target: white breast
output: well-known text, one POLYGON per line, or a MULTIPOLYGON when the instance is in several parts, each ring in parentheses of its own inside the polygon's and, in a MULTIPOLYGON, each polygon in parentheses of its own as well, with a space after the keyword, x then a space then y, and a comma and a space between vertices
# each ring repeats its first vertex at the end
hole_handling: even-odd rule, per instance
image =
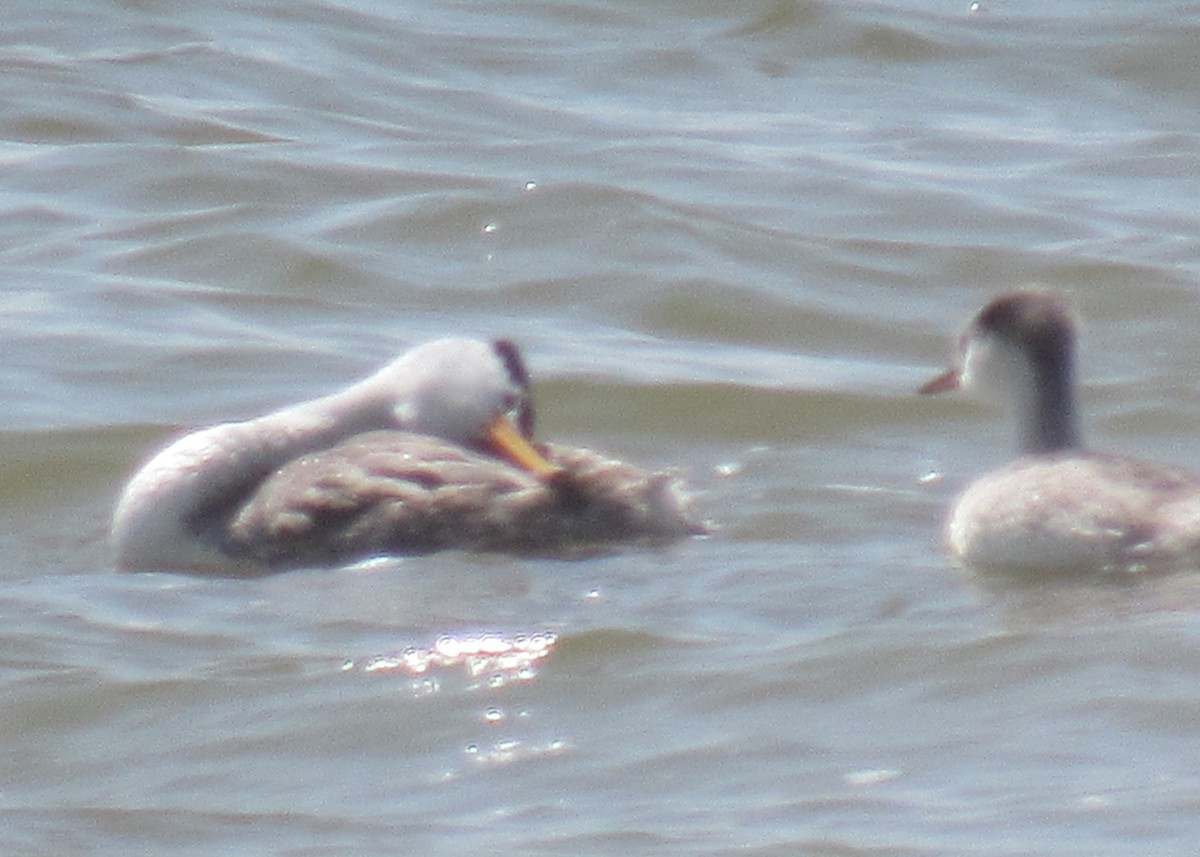
POLYGON ((976 481, 957 499, 946 526, 950 550, 965 564, 981 569, 996 568, 1086 569, 1099 567, 1133 570, 1166 562, 1179 562, 1200 554, 1200 485, 1192 475, 1183 470, 1136 459, 1074 450, 1022 458, 976 481))

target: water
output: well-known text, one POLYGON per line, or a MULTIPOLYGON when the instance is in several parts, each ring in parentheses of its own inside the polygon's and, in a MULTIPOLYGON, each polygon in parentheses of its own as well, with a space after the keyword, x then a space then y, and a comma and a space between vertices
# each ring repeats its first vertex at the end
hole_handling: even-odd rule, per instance
POLYGON ((0 46, 0 390, 0 735, 0 844, 6 854, 144 854, 1191 855, 1200 836, 1200 583, 1189 573, 1122 584, 985 580, 951 568, 939 550, 939 518, 958 485, 1011 454, 996 415, 968 402, 919 400, 911 390, 942 364, 959 325, 996 290, 1036 282, 1070 292, 1089 322, 1084 352, 1086 426, 1095 445, 1200 467, 1197 326, 1200 142, 1200 6, 1185 3, 861 2, 570 0, 566 2, 12 2, 0 46), (121 480, 153 446, 184 427, 249 415, 343 385, 417 341, 452 332, 520 340, 535 376, 542 435, 685 473, 717 534, 665 548, 562 563, 452 554, 246 581, 114 572, 104 539, 121 480))

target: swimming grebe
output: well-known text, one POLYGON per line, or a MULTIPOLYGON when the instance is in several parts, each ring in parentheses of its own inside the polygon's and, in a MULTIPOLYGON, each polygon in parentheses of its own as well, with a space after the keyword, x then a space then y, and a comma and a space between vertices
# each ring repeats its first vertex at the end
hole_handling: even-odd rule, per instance
POLYGON ((1136 570, 1176 565, 1200 559, 1200 476, 1179 468, 1133 458, 1088 451, 1083 446, 1078 425, 1075 375, 1076 323, 1066 299, 1056 294, 1030 290, 1003 294, 984 306, 962 337, 956 365, 919 388, 927 394, 962 388, 1007 408, 1016 422, 1021 458, 971 483, 953 504, 945 530, 950 551, 963 565, 981 569, 1136 570))
POLYGON ((449 548, 538 553, 571 550, 613 542, 668 539, 705 531, 688 516, 673 475, 648 473, 585 450, 531 443, 533 416, 528 375, 517 348, 511 342, 444 339, 418 346, 367 378, 339 392, 254 419, 206 428, 178 439, 150 459, 126 485, 113 516, 112 537, 117 565, 123 568, 253 573, 277 568, 340 563, 378 555, 415 553, 449 548))

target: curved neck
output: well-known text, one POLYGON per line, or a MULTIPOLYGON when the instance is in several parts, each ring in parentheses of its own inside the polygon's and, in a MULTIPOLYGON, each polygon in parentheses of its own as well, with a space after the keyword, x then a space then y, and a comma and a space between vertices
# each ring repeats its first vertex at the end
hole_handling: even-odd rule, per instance
POLYGON ((265 477, 282 465, 303 455, 330 447, 356 434, 390 426, 388 406, 375 401, 370 386, 359 384, 334 394, 290 407, 249 421, 219 426, 208 431, 225 432, 218 455, 207 464, 211 488, 223 484, 225 491, 209 491, 205 501, 197 505, 193 519, 198 525, 209 517, 209 510, 223 511, 227 515, 232 507, 255 490, 265 477))
POLYGON ((327 397, 298 405, 249 421, 219 425, 184 436, 155 455, 128 483, 114 515, 112 534, 119 566, 131 569, 219 566, 225 526, 268 475, 288 460, 329 447, 357 433, 390 425, 390 410, 368 386, 361 384, 327 397))

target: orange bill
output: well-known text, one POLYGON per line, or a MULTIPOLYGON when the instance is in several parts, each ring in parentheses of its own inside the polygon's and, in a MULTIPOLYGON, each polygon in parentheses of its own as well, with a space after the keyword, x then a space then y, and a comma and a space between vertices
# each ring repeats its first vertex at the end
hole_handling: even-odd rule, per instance
POLYGON ((562 468, 551 463, 535 450, 507 416, 500 414, 488 427, 486 436, 494 451, 515 465, 541 478, 549 478, 562 472, 562 468))
POLYGON ((918 393, 923 394, 935 394, 957 389, 959 386, 959 369, 952 367, 928 381, 918 389, 918 393))

